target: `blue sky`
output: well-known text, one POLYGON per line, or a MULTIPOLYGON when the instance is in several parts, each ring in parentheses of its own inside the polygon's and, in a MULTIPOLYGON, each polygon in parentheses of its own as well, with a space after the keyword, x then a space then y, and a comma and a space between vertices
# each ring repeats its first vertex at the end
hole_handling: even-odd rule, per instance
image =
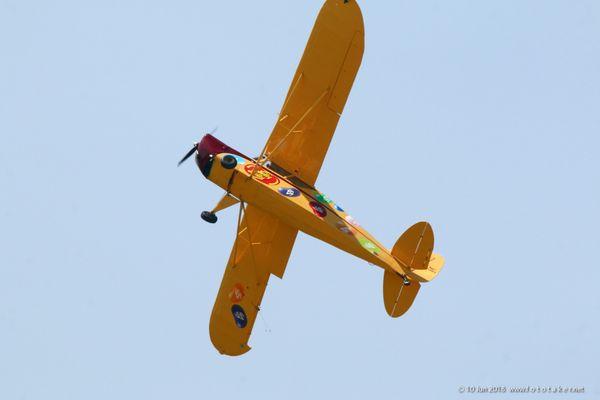
POLYGON ((222 192, 203 178, 192 162, 177 170, 176 163, 194 141, 218 125, 217 137, 246 154, 257 154, 269 135, 321 3, 317 1, 210 2, 206 1, 54 1, 0 0, 0 185, 0 399, 152 399, 461 398, 478 396, 457 393, 460 386, 585 386, 586 394, 560 398, 598 398, 600 307, 599 290, 600 161, 598 156, 600 124, 600 4, 596 1, 437 1, 361 2, 366 26, 366 50, 363 63, 317 185, 388 247, 414 222, 429 219, 436 233, 436 249, 447 257, 446 268, 435 281, 423 287, 412 309, 401 319, 388 318, 382 302, 382 271, 307 236, 299 236, 283 281, 272 277, 252 339, 253 351, 238 359, 219 356, 208 338, 208 320, 234 235, 235 211, 224 211, 217 226, 201 222, 200 211, 211 208, 222 192))

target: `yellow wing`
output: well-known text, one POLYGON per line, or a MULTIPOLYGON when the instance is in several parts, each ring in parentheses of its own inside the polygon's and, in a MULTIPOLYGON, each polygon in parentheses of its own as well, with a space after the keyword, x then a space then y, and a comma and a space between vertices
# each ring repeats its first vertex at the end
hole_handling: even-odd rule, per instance
POLYGON ((209 329, 212 343, 220 353, 233 356, 243 354, 249 350, 248 341, 271 273, 281 278, 284 272, 298 231, 288 226, 270 214, 249 204, 239 225, 237 235, 212 312, 209 329))
POLYGON ((262 154, 268 159, 310 185, 314 185, 361 62, 364 48, 364 29, 361 11, 355 0, 327 0, 320 12, 297 70, 276 124, 262 154))

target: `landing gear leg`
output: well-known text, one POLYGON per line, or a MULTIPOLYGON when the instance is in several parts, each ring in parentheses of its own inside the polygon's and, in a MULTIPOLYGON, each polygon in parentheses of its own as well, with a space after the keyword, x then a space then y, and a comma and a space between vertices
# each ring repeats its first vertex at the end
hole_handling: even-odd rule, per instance
POLYGON ((409 286, 411 283, 407 276, 398 272, 395 273, 403 280, 404 287, 405 286, 409 286))

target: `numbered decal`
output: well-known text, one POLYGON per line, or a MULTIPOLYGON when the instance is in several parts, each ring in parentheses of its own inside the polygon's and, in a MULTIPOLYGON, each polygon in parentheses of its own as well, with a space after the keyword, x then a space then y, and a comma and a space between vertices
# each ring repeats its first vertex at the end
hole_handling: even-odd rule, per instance
POLYGON ((233 286, 233 287, 229 294, 229 298, 233 303, 237 303, 241 302, 245 295, 245 291, 244 286, 239 283, 238 283, 233 286))
POLYGON ((243 308, 239 305, 236 304, 232 306, 231 310, 236 326, 241 329, 245 328, 248 322, 248 320, 245 312, 243 308))
POLYGON ((315 215, 319 216, 320 218, 324 218, 327 214, 325 207, 317 202, 311 201, 309 204, 315 215))
MULTIPOLYGON (((271 185, 275 185, 280 182, 279 178, 274 175, 267 170, 260 166, 256 173, 254 173, 254 178, 259 181, 266 184, 271 185)), ((244 168, 247 173, 252 174, 255 168, 255 164, 247 164, 244 168)))
POLYGON ((298 189, 294 188, 281 188, 277 190, 279 191, 279 193, 287 197, 296 197, 300 196, 300 192, 298 189))

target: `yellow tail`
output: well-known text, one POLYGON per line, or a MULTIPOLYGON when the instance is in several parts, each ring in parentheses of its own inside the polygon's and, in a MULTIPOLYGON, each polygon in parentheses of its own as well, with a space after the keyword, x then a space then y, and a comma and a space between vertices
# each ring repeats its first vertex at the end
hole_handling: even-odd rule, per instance
POLYGON ((433 253, 434 243, 434 235, 430 224, 426 222, 420 222, 415 224, 402 234, 395 244, 392 250, 392 255, 403 267, 407 271, 410 278, 421 282, 428 282, 435 278, 441 270, 444 264, 444 258, 440 255, 433 253))
POLYGON ((397 317, 405 313, 411 306, 420 288, 420 282, 428 282, 435 278, 441 270, 444 264, 444 257, 433 253, 434 243, 434 235, 430 224, 426 222, 419 222, 408 229, 397 241, 392 250, 393 257, 401 264, 407 275, 403 276, 386 269, 384 276, 384 301, 386 310, 390 316, 397 317))

